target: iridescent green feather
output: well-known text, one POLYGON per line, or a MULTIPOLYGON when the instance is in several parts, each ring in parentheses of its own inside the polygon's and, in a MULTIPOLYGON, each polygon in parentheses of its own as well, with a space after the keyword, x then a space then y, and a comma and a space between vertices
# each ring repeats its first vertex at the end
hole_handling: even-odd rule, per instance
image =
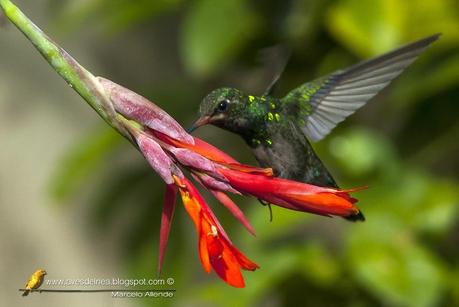
POLYGON ((311 100, 314 94, 322 88, 328 84, 329 78, 325 77, 303 84, 291 91, 283 98, 281 100, 283 112, 285 114, 296 123, 301 126, 305 125, 305 120, 313 111, 311 100))

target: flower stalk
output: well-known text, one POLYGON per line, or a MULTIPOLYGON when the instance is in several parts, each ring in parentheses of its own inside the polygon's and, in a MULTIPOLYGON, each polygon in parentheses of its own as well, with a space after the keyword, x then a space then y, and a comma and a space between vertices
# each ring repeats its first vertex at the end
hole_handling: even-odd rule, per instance
POLYGON ((6 16, 27 38, 41 54, 52 67, 67 83, 72 88, 111 126, 131 141, 131 137, 124 128, 116 119, 116 113, 106 97, 105 93, 100 84, 92 74, 83 67, 63 49, 51 39, 38 27, 22 13, 22 11, 9 0, 0 0, 0 6, 6 16))

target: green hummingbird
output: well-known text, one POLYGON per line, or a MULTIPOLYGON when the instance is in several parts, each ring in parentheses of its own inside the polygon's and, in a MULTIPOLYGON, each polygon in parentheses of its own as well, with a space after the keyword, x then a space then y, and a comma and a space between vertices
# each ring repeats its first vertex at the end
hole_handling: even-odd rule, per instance
MULTIPOLYGON (((338 188, 337 183, 314 151, 309 140, 316 142, 321 140, 338 124, 361 107, 400 74, 409 65, 433 42, 441 35, 436 34, 414 42, 375 58, 360 63, 343 70, 339 70, 328 75, 303 84, 289 92, 284 98, 276 98, 271 96, 272 89, 280 75, 276 76, 268 89, 262 96, 248 95, 235 88, 220 88, 213 91, 202 100, 199 110, 200 117, 189 130, 191 131, 206 124, 211 124, 240 135, 251 148, 260 166, 272 168, 276 176, 320 186, 338 188)), ((362 213, 347 218, 354 221, 365 219, 362 213)))

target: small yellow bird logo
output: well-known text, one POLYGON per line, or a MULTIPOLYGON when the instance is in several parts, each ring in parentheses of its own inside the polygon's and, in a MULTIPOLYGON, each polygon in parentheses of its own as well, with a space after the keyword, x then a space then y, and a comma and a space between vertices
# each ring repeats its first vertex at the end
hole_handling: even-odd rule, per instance
POLYGON ((25 290, 26 289, 22 295, 23 296, 27 296, 30 292, 30 290, 34 289, 38 289, 42 284, 44 280, 44 276, 48 273, 43 269, 38 269, 31 275, 25 286, 25 290))

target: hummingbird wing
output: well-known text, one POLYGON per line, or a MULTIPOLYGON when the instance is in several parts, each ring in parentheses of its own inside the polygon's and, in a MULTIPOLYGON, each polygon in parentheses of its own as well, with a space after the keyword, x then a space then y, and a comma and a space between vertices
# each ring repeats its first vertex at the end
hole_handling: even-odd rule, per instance
POLYGON ((267 75, 271 78, 266 89, 263 94, 264 96, 271 95, 276 87, 277 83, 281 76, 284 71, 290 57, 291 51, 286 46, 282 45, 277 45, 272 47, 266 48, 261 50, 259 54, 259 58, 265 67, 267 75))
POLYGON ((440 34, 436 34, 414 42, 375 58, 360 63, 343 70, 337 71, 327 76, 302 85, 292 91, 282 99, 288 114, 294 114, 304 134, 313 141, 318 141, 325 137, 337 124, 361 107, 400 74, 409 65, 433 42, 439 38, 440 34))

